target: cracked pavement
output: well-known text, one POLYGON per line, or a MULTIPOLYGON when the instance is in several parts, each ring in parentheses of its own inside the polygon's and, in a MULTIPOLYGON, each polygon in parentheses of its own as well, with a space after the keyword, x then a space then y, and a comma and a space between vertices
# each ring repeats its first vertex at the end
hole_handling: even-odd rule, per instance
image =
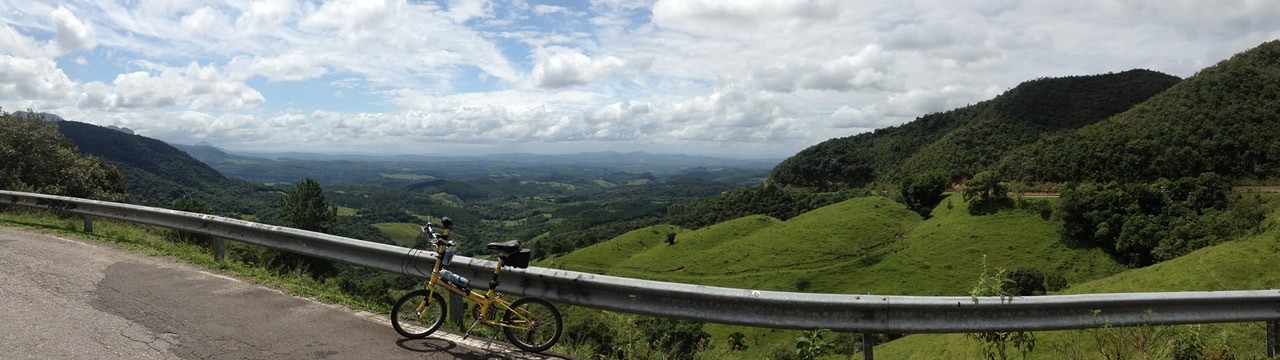
POLYGON ((288 295, 276 290, 203 270, 171 259, 140 254, 88 240, 66 238, 0 226, 0 357, 7 359, 508 359, 542 359, 547 357, 519 352, 504 344, 478 339, 462 340, 460 336, 442 332, 424 340, 402 339, 392 330, 385 314, 370 314, 288 295))

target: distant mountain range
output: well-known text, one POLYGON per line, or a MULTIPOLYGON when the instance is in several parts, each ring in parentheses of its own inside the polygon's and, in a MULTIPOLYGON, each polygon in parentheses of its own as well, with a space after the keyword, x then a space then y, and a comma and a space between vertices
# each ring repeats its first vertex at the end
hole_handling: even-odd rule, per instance
POLYGON ((759 183, 779 160, 759 159, 733 159, 677 154, 656 154, 641 152, 590 152, 556 155, 547 155, 520 153, 473 156, 369 155, 350 154, 340 155, 295 152, 279 153, 233 153, 207 143, 200 145, 173 145, 228 176, 259 182, 295 182, 304 177, 310 177, 323 182, 356 183, 376 183, 396 176, 446 178, 455 180, 512 178, 516 179, 558 181, 590 181, 606 177, 611 173, 654 174, 663 178, 695 177, 700 179, 745 184, 759 183))
POLYGON ((58 115, 43 112, 37 113, 25 111, 16 111, 12 113, 15 116, 23 117, 27 116, 34 115, 46 121, 55 122, 66 121, 58 115))
POLYGON ((220 160, 223 156, 247 158, 307 160, 314 161, 360 161, 383 162, 424 162, 493 161, 532 164, 571 164, 594 165, 638 165, 659 166, 664 168, 675 167, 719 167, 772 168, 782 159, 737 159, 681 154, 657 154, 645 152, 623 152, 611 151, 556 154, 511 153, 468 156, 390 155, 338 154, 329 154, 298 152, 236 152, 224 150, 206 142, 201 144, 193 145, 172 144, 176 147, 186 150, 202 161, 206 160, 201 156, 209 156, 207 160, 220 160))

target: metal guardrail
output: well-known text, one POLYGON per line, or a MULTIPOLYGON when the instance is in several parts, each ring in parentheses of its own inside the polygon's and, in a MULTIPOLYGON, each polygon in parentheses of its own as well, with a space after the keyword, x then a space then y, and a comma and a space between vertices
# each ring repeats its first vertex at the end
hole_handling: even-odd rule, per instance
MULTIPOLYGON (((615 311, 707 322, 786 329, 829 329, 837 331, 871 333, 946 333, 999 331, 1030 331, 1132 326, 1269 321, 1274 329, 1274 321, 1280 318, 1280 290, 1129 293, 1009 297, 907 296, 797 293, 728 288, 642 280, 537 267, 503 272, 498 290, 505 293, 541 297, 553 301, 615 311)), ((65 197, 0 190, 0 203, 60 210, 83 215, 117 219, 202 234, 414 276, 425 275, 417 269, 429 269, 435 254, 389 245, 223 217, 133 205, 65 197)), ((450 270, 473 279, 489 279, 494 262, 457 256, 450 270)), ((1275 329, 1268 333, 1268 355, 1274 356, 1275 329)))

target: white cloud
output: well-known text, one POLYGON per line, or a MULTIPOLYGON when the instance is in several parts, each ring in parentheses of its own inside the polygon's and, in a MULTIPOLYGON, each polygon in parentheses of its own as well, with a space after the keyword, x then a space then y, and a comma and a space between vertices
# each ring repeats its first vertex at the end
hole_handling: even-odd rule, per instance
POLYGON ((82 49, 86 49, 93 48, 95 45, 93 29, 78 18, 66 8, 60 6, 50 14, 50 17, 55 29, 55 34, 51 44, 51 53, 59 55, 82 49))
POLYGON ((325 3, 316 11, 303 20, 302 25, 307 26, 337 28, 346 30, 357 29, 374 29, 387 28, 393 17, 402 10, 405 4, 403 0, 339 0, 325 3))
POLYGON ((616 71, 627 66, 626 62, 616 56, 606 55, 590 57, 578 51, 560 48, 549 49, 550 54, 540 56, 533 68, 528 81, 531 86, 539 88, 556 88, 579 85, 587 85, 610 75, 616 71))
POLYGON ((178 100, 177 95, 183 91, 180 85, 173 81, 167 81, 159 77, 153 77, 147 72, 134 72, 118 75, 113 82, 116 93, 114 99, 109 101, 108 106, 126 108, 149 108, 166 107, 176 105, 178 100))
POLYGON ((3 49, 4 53, 15 56, 30 57, 41 55, 42 52, 34 39, 18 32, 6 23, 0 26, 0 49, 3 49))
POLYGON ((238 80, 228 78, 221 70, 213 66, 202 66, 193 62, 182 68, 164 68, 157 74, 139 71, 120 75, 113 81, 113 94, 105 103, 107 109, 122 108, 127 109, 140 108, 144 109, 161 108, 182 105, 194 110, 213 109, 222 109, 229 110, 254 108, 264 103, 265 99, 262 94, 238 80))
POLYGON ((492 8, 490 3, 486 0, 448 0, 448 15, 455 23, 462 23, 474 18, 490 17, 492 14, 492 8))
POLYGON ((297 113, 283 113, 270 118, 267 122, 270 126, 278 128, 291 128, 301 126, 307 124, 307 119, 305 115, 297 113))
POLYGON ((275 57, 266 58, 262 57, 236 57, 228 63, 227 68, 232 73, 241 74, 245 77, 257 75, 265 77, 273 81, 299 81, 313 78, 326 74, 325 68, 316 64, 317 60, 314 56, 310 56, 299 53, 288 53, 275 57))
POLYGON ((249 34, 256 34, 264 32, 282 25, 287 19, 290 13, 294 8, 294 4, 292 0, 256 0, 249 2, 247 7, 236 20, 236 27, 244 31, 249 34))
POLYGON ((540 15, 546 15, 558 13, 570 13, 573 11, 568 8, 560 6, 547 5, 543 4, 538 4, 533 7, 534 12, 540 15))
POLYGON ((224 13, 213 7, 206 6, 198 9, 193 12, 182 17, 180 21, 181 28, 194 38, 204 38, 223 31, 231 26, 229 21, 224 13))
POLYGON ((60 105, 73 98, 78 86, 50 59, 42 59, 21 58, 8 55, 0 55, 0 99, 12 101, 17 100, 25 100, 42 103, 37 104, 44 108, 60 105))
POLYGON ((726 30, 741 30, 753 27, 802 26, 806 23, 828 21, 836 18, 841 10, 836 0, 748 0, 728 1, 706 0, 659 0, 653 6, 653 22, 663 27, 694 33, 724 35, 726 30))
MULTIPOLYGON (((864 131, 902 124, 922 115, 944 111, 968 105, 984 96, 983 92, 959 86, 949 85, 936 90, 915 89, 889 96, 886 101, 857 108, 848 105, 842 106, 830 114, 831 126, 840 129, 856 129, 864 131)), ((995 96, 990 94, 984 94, 988 96, 995 96)))
MULTIPOLYGON (((885 90, 893 87, 891 79, 887 72, 886 66, 888 58, 877 44, 871 44, 866 46, 855 55, 842 55, 837 58, 818 63, 808 62, 791 62, 781 66, 758 68, 750 75, 765 89, 777 92, 790 92, 802 89, 840 91, 875 89, 885 90)), ((811 61, 814 59, 796 59, 796 61, 811 61)))
POLYGON ((137 7, 143 12, 157 16, 173 16, 198 8, 203 1, 195 0, 139 0, 137 7))

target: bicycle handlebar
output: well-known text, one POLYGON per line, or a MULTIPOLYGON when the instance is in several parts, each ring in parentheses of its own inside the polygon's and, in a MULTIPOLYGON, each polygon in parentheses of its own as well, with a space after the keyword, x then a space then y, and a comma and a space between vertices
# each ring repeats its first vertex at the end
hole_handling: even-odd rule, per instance
POLYGON ((447 217, 442 217, 441 221, 444 227, 446 233, 442 234, 435 231, 434 225, 431 221, 429 216, 425 226, 420 226, 420 230, 428 235, 431 239, 436 241, 438 245, 443 244, 449 246, 455 245, 454 242, 448 239, 448 233, 452 228, 452 221, 447 217))

